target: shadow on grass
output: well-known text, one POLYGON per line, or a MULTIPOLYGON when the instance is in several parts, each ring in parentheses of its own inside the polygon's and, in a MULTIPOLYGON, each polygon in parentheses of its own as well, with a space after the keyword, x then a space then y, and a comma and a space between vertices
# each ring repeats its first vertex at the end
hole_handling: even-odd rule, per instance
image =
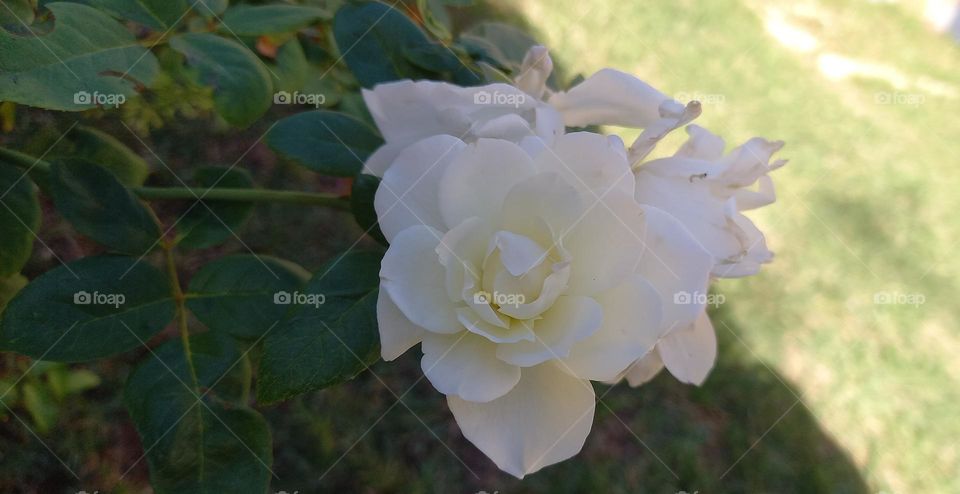
POLYGON ((869 491, 849 457, 821 427, 786 380, 755 359, 734 334, 741 331, 721 314, 714 315, 720 340, 720 361, 705 384, 699 388, 680 384, 665 372, 642 388, 596 386, 597 395, 603 397, 597 408, 593 429, 582 452, 571 460, 544 469, 521 482, 501 472, 462 437, 441 396, 421 376, 415 349, 395 363, 382 363, 350 384, 308 396, 267 411, 276 427, 276 490, 311 492, 529 492, 533 493, 628 492, 742 492, 865 493, 869 491), (403 396, 403 404, 397 403, 394 394, 403 396))

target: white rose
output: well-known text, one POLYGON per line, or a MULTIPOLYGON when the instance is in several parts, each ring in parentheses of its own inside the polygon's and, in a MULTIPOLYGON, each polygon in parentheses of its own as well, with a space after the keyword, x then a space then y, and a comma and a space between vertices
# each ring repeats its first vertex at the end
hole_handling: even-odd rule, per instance
POLYGON ((774 255, 767 249, 763 234, 742 212, 775 202, 774 184, 768 173, 784 165, 787 161, 781 160, 770 163, 771 155, 783 147, 783 142, 754 138, 723 156, 724 140, 695 124, 686 128, 690 138, 673 157, 654 160, 643 164, 637 170, 636 197, 638 201, 658 207, 679 219, 704 247, 715 257, 716 265, 712 274, 717 277, 740 277, 756 274, 762 264, 770 261, 774 255))
POLYGON ((576 127, 611 124, 645 129, 630 150, 631 163, 642 159, 664 135, 700 115, 699 103, 684 106, 634 76, 612 69, 602 69, 566 92, 552 92, 545 85, 554 67, 546 47, 534 46, 528 51, 514 85, 500 83, 471 87, 461 87, 446 82, 402 80, 383 84, 363 90, 363 98, 386 143, 368 158, 364 172, 380 176, 406 146, 432 135, 452 135, 470 144, 480 138, 499 138, 522 144, 526 149, 549 145, 556 136, 564 133, 565 126, 576 127))
POLYGON ((564 130, 562 119, 555 110, 538 99, 511 85, 499 83, 472 87, 461 87, 446 82, 402 80, 378 85, 371 89, 363 89, 363 98, 386 143, 367 159, 364 172, 380 176, 404 148, 424 138, 436 135, 450 135, 469 143, 481 138, 500 138, 518 142, 527 136, 536 136, 549 141, 564 130))
POLYGON ((382 264, 378 317, 383 357, 389 361, 422 342, 422 368, 433 386, 448 397, 448 404, 465 436, 505 471, 520 477, 572 456, 580 450, 591 427, 595 397, 590 380, 614 380, 672 330, 690 326, 702 312, 702 305, 678 306, 671 301, 676 292, 704 290, 713 260, 673 216, 635 201, 636 185, 621 140, 590 133, 571 133, 531 152, 507 140, 481 138, 470 145, 448 134, 426 138, 402 150, 386 171, 375 201, 381 227, 390 244, 382 264))
MULTIPOLYGON (((756 137, 724 156, 724 140, 699 126, 692 125, 687 128, 689 139, 673 157, 655 160, 642 164, 637 171, 636 197, 639 202, 656 206, 681 221, 697 240, 714 258, 713 277, 740 277, 756 274, 762 264, 770 261, 773 255, 767 248, 763 233, 741 212, 770 204, 775 201, 774 185, 768 173, 784 165, 786 161, 780 160, 770 163, 771 156, 784 145, 756 137)), ((699 385, 704 381, 716 360, 717 342, 713 326, 704 310, 695 322, 668 334, 658 342, 655 350, 629 368, 623 375, 633 387, 645 384, 664 368, 682 382, 699 385)))

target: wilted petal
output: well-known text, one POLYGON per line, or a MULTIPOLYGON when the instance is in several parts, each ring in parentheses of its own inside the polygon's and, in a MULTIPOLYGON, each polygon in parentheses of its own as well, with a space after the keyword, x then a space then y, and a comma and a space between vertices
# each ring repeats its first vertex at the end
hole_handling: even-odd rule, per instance
POLYGON ((672 332, 663 338, 658 345, 660 356, 666 368, 681 382, 697 385, 701 384, 706 378, 713 366, 717 355, 717 343, 715 331, 705 310, 690 327, 677 331, 672 332))
POLYGON ((520 73, 515 81, 516 86, 525 92, 538 99, 542 97, 546 88, 546 82, 553 70, 553 62, 546 47, 540 45, 536 45, 529 48, 521 64, 520 73))
POLYGON ((646 127, 630 147, 628 155, 628 159, 632 166, 642 161, 645 157, 651 153, 659 141, 675 129, 686 124, 699 116, 702 110, 699 102, 694 101, 688 104, 680 114, 667 116, 660 119, 646 127))
POLYGON ((589 381, 578 379, 564 372, 554 363, 548 362, 537 366, 522 369, 521 380, 508 394, 487 403, 475 403, 453 396, 448 396, 448 404, 465 437, 496 463, 500 469, 519 478, 576 455, 582 448, 591 428, 595 407, 595 394, 589 381))
POLYGON ((685 128, 689 138, 680 148, 675 154, 675 156, 710 161, 714 161, 721 158, 725 147, 725 143, 723 139, 704 128, 697 125, 690 125, 685 128))
POLYGON ((496 344, 480 336, 467 332, 453 335, 440 335, 429 333, 424 336, 422 347, 424 353, 421 366, 426 376, 437 390, 444 394, 457 396, 469 402, 487 402, 503 396, 517 384, 521 375, 520 368, 506 363, 496 358, 496 344))
POLYGON ((599 71, 564 93, 556 93, 547 101, 562 114, 566 125, 579 127, 591 125, 616 125, 628 127, 646 127, 661 118, 660 109, 661 103, 672 99, 632 75, 612 69, 606 68, 599 71))

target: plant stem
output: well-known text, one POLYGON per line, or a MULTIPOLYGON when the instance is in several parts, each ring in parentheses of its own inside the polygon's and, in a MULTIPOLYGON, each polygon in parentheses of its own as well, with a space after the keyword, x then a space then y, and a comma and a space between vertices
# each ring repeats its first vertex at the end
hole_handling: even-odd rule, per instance
POLYGON ((195 200, 200 197, 206 200, 238 201, 259 203, 264 202, 287 203, 325 206, 343 210, 350 210, 349 200, 331 194, 263 189, 220 188, 184 187, 137 187, 132 189, 140 198, 147 200, 195 200))
MULTIPOLYGON (((144 200, 194 200, 201 198, 208 200, 233 201, 260 203, 269 202, 325 206, 340 210, 350 210, 350 204, 348 199, 331 194, 308 192, 265 189, 217 188, 187 187, 132 187, 132 191, 144 200)), ((35 170, 46 173, 50 171, 50 163, 11 149, 0 147, 0 161, 4 161, 22 168, 35 170)))
POLYGON ((49 163, 40 159, 35 158, 24 153, 1 147, 0 148, 0 160, 6 161, 14 165, 27 169, 37 169, 41 171, 48 171, 50 167, 49 163))
POLYGON ((189 335, 189 330, 187 322, 187 314, 185 304, 186 297, 184 296, 177 271, 174 256, 174 245, 166 240, 162 240, 161 244, 165 259, 170 283, 171 294, 175 302, 177 322, 185 357, 194 387, 198 393, 200 389, 198 377, 193 361, 189 335))

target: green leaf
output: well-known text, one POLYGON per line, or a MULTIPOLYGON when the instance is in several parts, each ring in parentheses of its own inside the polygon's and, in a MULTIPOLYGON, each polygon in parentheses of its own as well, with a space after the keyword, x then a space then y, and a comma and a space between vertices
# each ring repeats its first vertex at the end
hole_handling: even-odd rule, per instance
POLYGON ((30 415, 34 426, 39 433, 43 434, 49 431, 56 423, 60 413, 60 409, 50 389, 45 386, 39 381, 24 382, 21 387, 22 399, 24 407, 30 415))
POLYGON ((37 197, 36 187, 21 169, 4 166, 0 168, 0 277, 5 277, 19 272, 31 255, 34 239, 34 233, 40 225, 41 212, 37 197))
POLYGON ((34 22, 35 14, 31 0, 5 0, 4 3, 5 8, 0 9, 0 26, 9 26, 13 29, 18 29, 22 28, 21 22, 29 26, 34 22))
POLYGON ((318 306, 300 305, 266 338, 260 365, 257 390, 258 400, 267 403, 273 402, 349 380, 365 369, 379 358, 379 337, 376 318, 377 289, 379 282, 379 268, 382 254, 378 252, 346 254, 334 260, 319 271, 303 290, 304 294, 324 297, 324 303, 318 306))
POLYGON ((0 100, 55 110, 78 111, 100 106, 118 105, 136 94, 137 86, 151 86, 159 70, 157 59, 132 36, 123 26, 107 15, 95 9, 81 4, 58 2, 47 4, 55 19, 54 27, 48 34, 19 36, 0 29, 0 100))
POLYGON ((272 459, 272 441, 267 423, 259 413, 241 404, 223 400, 224 381, 232 381, 231 376, 239 370, 244 358, 229 339, 212 333, 191 337, 191 348, 199 389, 195 387, 180 341, 168 342, 149 355, 129 377, 124 390, 124 401, 141 438, 149 466, 152 489, 158 494, 200 494, 226 492, 268 492, 272 459))
POLYGON ((195 9, 199 11, 201 15, 209 19, 214 19, 217 17, 222 15, 227 9, 229 5, 229 0, 199 0, 195 9))
POLYGON ((378 217, 374 205, 375 195, 381 181, 380 178, 372 175, 362 174, 357 176, 352 185, 351 200, 351 210, 358 224, 370 235, 383 245, 387 245, 387 242, 378 224, 378 217))
MULTIPOLYGON (((253 209, 253 204, 239 201, 218 201, 205 199, 199 204, 191 200, 190 208, 179 223, 178 227, 181 237, 178 243, 180 247, 191 249, 206 248, 220 244, 235 235, 249 217, 253 209)), ((248 172, 239 168, 207 166, 200 168, 195 172, 194 179, 197 186, 207 188, 214 187, 241 188, 246 189, 253 188, 253 182, 248 172)))
POLYGON ((338 10, 334 18, 333 31, 336 43, 347 65, 363 87, 369 88, 380 83, 406 78, 415 79, 429 78, 430 74, 409 60, 406 55, 407 52, 423 45, 432 44, 423 31, 406 16, 396 9, 378 2, 354 3, 345 5, 338 10))
POLYGON ((79 159, 52 161, 50 185, 55 205, 60 213, 81 233, 117 252, 140 256, 146 254, 159 243, 160 231, 149 210, 126 188, 108 171, 98 165, 79 159))
POLYGON ((0 347, 43 360, 67 362, 86 361, 105 357, 139 347, 170 322, 174 314, 174 305, 169 293, 169 285, 166 276, 148 264, 129 257, 115 256, 95 256, 81 259, 46 272, 21 290, 7 306, 0 324, 0 347))
MULTIPOLYGON (((87 4, 109 13, 117 18, 134 21, 156 30, 165 31, 173 26, 184 17, 192 2, 187 0, 83 0, 78 3, 87 4)), ((198 4, 198 10, 205 10, 198 4)))
POLYGON ((496 59, 497 64, 514 72, 519 71, 524 57, 531 46, 538 44, 536 40, 523 31, 513 26, 497 22, 483 22, 474 26, 464 33, 460 40, 462 44, 466 40, 473 40, 474 46, 480 46, 483 42, 477 42, 475 38, 480 38, 490 45, 497 49, 488 53, 496 59))
POLYGON ((284 33, 295 31, 321 20, 330 18, 331 14, 323 8, 308 6, 275 4, 258 6, 242 5, 234 6, 227 10, 223 17, 223 30, 242 36, 255 36, 284 33))
POLYGON ((214 91, 214 104, 219 114, 230 124, 240 127, 247 127, 268 110, 272 102, 272 84, 269 73, 259 58, 243 45, 216 35, 204 33, 189 33, 176 36, 170 39, 170 46, 186 56, 189 64, 197 69, 200 83, 212 87, 214 91))
POLYGON ((28 284, 28 280, 20 274, 16 274, 5 278, 0 278, 0 314, 1 314, 11 299, 24 287, 28 284))
POLYGON ((291 306, 281 303, 286 300, 284 294, 293 294, 309 279, 309 273, 291 262, 267 256, 239 255, 221 258, 206 265, 191 279, 187 296, 187 305, 197 318, 212 330, 241 338, 254 339, 273 329, 288 311, 291 306))
MULTIPOLYGON (((5 405, 4 408, 13 406, 19 398, 19 390, 14 379, 6 379, 0 378, 0 404, 5 405)), ((0 414, 0 418, 5 416, 0 414)))
POLYGON ((323 107, 327 108, 335 106, 340 102, 341 96, 343 91, 339 88, 332 75, 332 71, 328 72, 324 69, 313 64, 310 64, 308 59, 308 66, 304 81, 301 87, 301 92, 312 95, 323 95, 323 107))
POLYGON ((135 152, 113 136, 91 127, 77 126, 70 133, 48 152, 47 158, 62 157, 84 158, 107 169, 124 185, 134 187, 142 185, 150 172, 147 162, 135 152))
POLYGON ((72 369, 67 372, 64 390, 66 395, 78 394, 89 389, 92 389, 100 385, 101 381, 99 376, 95 373, 89 370, 83 369, 72 369))
POLYGON ((342 113, 326 111, 312 111, 297 114, 279 121, 270 131, 266 139, 272 149, 306 167, 323 174, 338 176, 353 176, 360 173, 364 162, 370 154, 383 144, 383 139, 370 127, 362 122, 342 113))
POLYGON ((310 69, 310 65, 306 57, 299 40, 294 38, 281 45, 277 50, 276 59, 276 63, 274 67, 274 72, 279 78, 275 87, 278 91, 283 91, 292 92, 301 90, 306 84, 310 69))
POLYGON ((446 6, 444 0, 417 0, 417 7, 423 18, 424 24, 428 31, 436 37, 443 40, 448 40, 452 38, 451 30, 452 24, 449 14, 446 10, 446 6))

